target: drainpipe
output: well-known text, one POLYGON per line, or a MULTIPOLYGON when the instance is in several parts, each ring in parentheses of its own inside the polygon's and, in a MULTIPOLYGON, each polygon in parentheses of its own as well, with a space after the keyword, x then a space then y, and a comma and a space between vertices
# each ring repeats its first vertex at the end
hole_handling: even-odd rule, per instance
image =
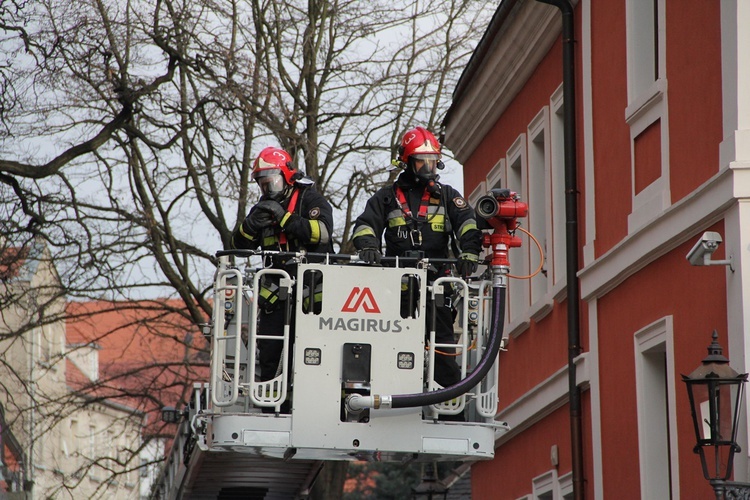
POLYGON ((574 496, 575 500, 583 500, 584 494, 582 429, 581 406, 581 393, 576 381, 576 373, 575 358, 581 353, 580 338, 580 324, 578 268, 578 236, 576 142, 575 101, 575 70, 574 55, 575 51, 574 10, 569 0, 536 0, 557 7, 562 12, 564 132, 565 209, 566 215, 566 254, 568 338, 568 373, 572 466, 574 496))

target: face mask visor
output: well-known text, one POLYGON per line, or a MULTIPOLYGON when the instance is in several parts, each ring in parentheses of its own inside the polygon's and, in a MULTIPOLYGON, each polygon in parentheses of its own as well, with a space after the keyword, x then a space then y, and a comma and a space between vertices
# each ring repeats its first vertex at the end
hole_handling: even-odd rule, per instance
POLYGON ((283 197, 285 191, 287 186, 283 175, 279 169, 272 169, 270 170, 265 170, 252 174, 259 187, 263 198, 278 200, 283 197))
POLYGON ((417 177, 423 180, 435 180, 437 176, 438 165, 440 160, 440 156, 435 154, 417 154, 415 155, 411 155, 409 159, 413 166, 414 171, 417 177))

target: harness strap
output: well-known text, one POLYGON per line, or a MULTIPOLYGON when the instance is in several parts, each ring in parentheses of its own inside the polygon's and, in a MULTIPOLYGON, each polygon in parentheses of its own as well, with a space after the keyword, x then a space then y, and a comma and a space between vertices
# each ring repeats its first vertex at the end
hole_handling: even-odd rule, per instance
MULTIPOLYGON (((299 189, 294 189, 290 199, 289 204, 287 210, 288 213, 294 213, 298 199, 299 195, 299 189)), ((285 233, 282 228, 282 230, 279 236, 279 245, 287 245, 287 239, 285 233)))
MULTIPOLYGON (((408 218, 414 219, 406 197, 400 186, 396 185, 395 187, 395 191, 397 199, 405 216, 408 218)), ((418 213, 417 220, 423 220, 427 218, 430 196, 429 191, 425 188, 422 196, 418 213)))

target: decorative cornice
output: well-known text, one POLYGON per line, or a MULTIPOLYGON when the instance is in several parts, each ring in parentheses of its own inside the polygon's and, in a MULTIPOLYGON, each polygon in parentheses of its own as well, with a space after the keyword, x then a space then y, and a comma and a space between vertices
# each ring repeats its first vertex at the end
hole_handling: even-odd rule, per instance
MULTIPOLYGON (((569 398, 568 367, 564 366, 558 370, 551 376, 527 392, 497 414, 496 420, 507 422, 510 427, 510 431, 505 432, 496 439, 496 448, 502 445, 567 403, 569 398)), ((587 389, 590 384, 590 377, 588 357, 589 353, 584 353, 575 358, 576 370, 576 383, 583 389, 587 389)))
POLYGON ((655 216, 653 220, 624 238, 615 246, 579 272, 582 299, 588 301, 606 294, 632 275, 683 243, 689 236, 723 218, 725 211, 737 201, 733 196, 733 177, 731 169, 723 169, 689 195, 655 216))
POLYGON ((446 128, 445 142, 460 162, 465 162, 518 93, 561 33, 561 20, 557 9, 533 0, 519 1, 495 34, 494 39, 482 42, 489 44, 484 61, 475 61, 479 68, 473 72, 471 80, 463 84, 461 93, 456 93, 445 124, 446 128))

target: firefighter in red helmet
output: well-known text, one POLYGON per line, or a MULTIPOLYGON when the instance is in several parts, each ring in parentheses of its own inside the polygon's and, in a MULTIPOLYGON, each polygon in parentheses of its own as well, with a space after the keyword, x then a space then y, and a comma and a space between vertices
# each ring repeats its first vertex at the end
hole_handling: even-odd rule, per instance
MULTIPOLYGON (((275 147, 267 147, 260 152, 253 166, 252 179, 260 186, 261 198, 231 237, 231 247, 238 249, 257 249, 286 252, 297 252, 301 250, 316 253, 333 253, 331 236, 333 225, 333 213, 330 203, 313 187, 313 181, 294 168, 291 155, 283 149, 275 147)), ((259 303, 259 332, 265 335, 283 335, 285 307, 291 307, 290 301, 282 301, 279 297, 279 276, 268 276, 261 284, 259 303)), ((267 381, 276 378, 282 349, 282 342, 270 340, 258 340, 260 380, 267 381)), ((272 267, 285 269, 293 275, 296 271, 293 258, 273 254, 271 259, 272 267)), ((303 290, 307 307, 320 305, 315 299, 322 288, 322 282, 318 281, 313 290, 303 290)), ((288 405, 282 406, 282 413, 287 410, 288 405)), ((293 324, 289 331, 294 331, 293 324)))
MULTIPOLYGON (((363 213, 356 219, 352 239, 363 261, 376 264, 381 260, 381 238, 385 239, 385 255, 402 257, 415 254, 430 258, 449 258, 452 236, 458 247, 456 272, 465 278, 477 270, 482 244, 482 236, 477 224, 474 210, 455 188, 449 185, 439 183, 437 171, 443 168, 440 144, 432 133, 423 127, 415 127, 403 135, 398 151, 398 158, 392 163, 403 169, 394 184, 382 188, 369 199, 363 213)), ((453 311, 449 300, 442 305, 435 307, 436 343, 454 343, 453 311)), ((455 384, 460 380, 460 372, 454 357, 437 354, 436 359, 435 380, 444 387, 455 384)), ((450 267, 428 272, 429 281, 450 273, 450 267)), ((406 284, 402 289, 402 315, 407 304, 410 285, 406 284)), ((432 325, 432 300, 427 303, 426 325, 432 325)))
POLYGON ((254 163, 252 177, 259 186, 261 193, 260 201, 254 206, 242 224, 232 236, 232 248, 251 249, 261 247, 265 250, 297 251, 303 249, 312 252, 332 252, 331 232, 333 225, 332 208, 326 199, 316 191, 311 180, 293 167, 292 158, 285 150, 274 147, 267 147, 261 151, 254 163))
POLYGON ((417 182, 429 186, 438 179, 437 170, 444 168, 440 160, 441 156, 441 147, 439 143, 432 133, 420 126, 405 133, 401 141, 398 151, 399 152, 397 161, 401 164, 405 166, 406 170, 412 174, 417 182))

